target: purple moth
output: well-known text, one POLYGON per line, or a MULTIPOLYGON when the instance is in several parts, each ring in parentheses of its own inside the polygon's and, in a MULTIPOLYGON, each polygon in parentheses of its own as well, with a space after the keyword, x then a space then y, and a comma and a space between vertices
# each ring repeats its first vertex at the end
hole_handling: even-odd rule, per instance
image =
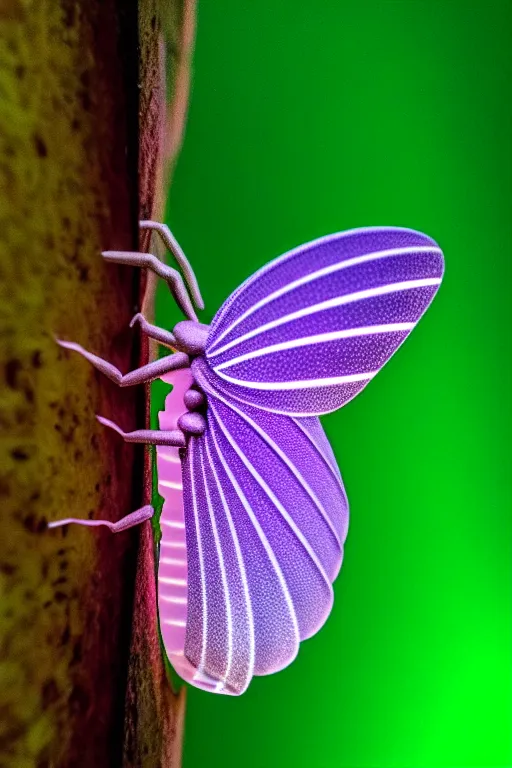
MULTIPOLYGON (((133 320, 145 334, 171 348, 173 353, 123 376, 113 365, 71 342, 59 341, 61 346, 78 352, 119 386, 129 386, 161 378, 173 385, 160 418, 160 429, 126 433, 107 419, 98 417, 103 424, 116 430, 127 441, 156 444, 159 491, 164 498, 158 573, 158 607, 163 642, 170 662, 185 681, 211 692, 238 695, 245 691, 253 676, 273 673, 293 662, 301 641, 314 635, 325 622, 333 604, 332 584, 340 569, 348 524, 348 503, 338 466, 318 417, 342 407, 369 383, 403 342, 431 303, 443 278, 443 252, 431 238, 414 230, 392 227, 362 228, 326 236, 286 253, 257 271, 226 300, 209 326, 199 322, 193 307, 204 308, 192 267, 166 226, 142 221, 141 227, 154 230, 174 255, 184 275, 147 253, 104 252, 107 261, 150 269, 165 280, 186 317, 169 332, 148 323, 140 313, 133 320)), ((50 523, 51 527, 70 522, 107 526, 117 532, 152 517, 153 508, 148 505, 117 522, 69 519, 50 523)))

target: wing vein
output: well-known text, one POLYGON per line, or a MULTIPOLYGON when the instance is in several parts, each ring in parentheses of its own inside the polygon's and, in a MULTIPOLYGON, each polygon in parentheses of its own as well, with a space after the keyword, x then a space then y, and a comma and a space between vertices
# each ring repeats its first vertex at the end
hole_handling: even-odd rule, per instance
POLYGON ((370 380, 378 373, 378 370, 364 373, 351 374, 342 376, 328 377, 316 379, 301 380, 285 382, 256 382, 237 379, 228 375, 221 371, 215 371, 219 376, 228 382, 242 386, 249 389, 253 389, 269 391, 278 391, 315 388, 316 387, 333 386, 341 384, 370 380))
MULTIPOLYGON (((217 337, 214 342, 214 347, 238 325, 260 308, 291 291, 304 285, 343 269, 379 259, 394 256, 428 252, 442 254, 441 250, 433 246, 411 246, 407 247, 382 250, 344 260, 328 266, 293 281, 289 283, 260 300, 247 310, 217 337)), ((218 354, 228 347, 224 347, 209 354, 218 354)), ((284 256, 293 255, 291 253, 284 256)), ((316 245, 316 242, 310 244, 316 245)))
POLYGON ((274 506, 284 519, 292 532, 300 543, 307 554, 314 564, 331 591, 332 591, 332 585, 323 567, 311 547, 309 543, 267 484, 242 451, 222 420, 211 400, 210 401, 210 406, 214 412, 217 421, 222 425, 225 432, 230 438, 230 443, 235 451, 250 473, 263 490, 274 506))
POLYGON ((245 361, 277 352, 348 338, 380 334, 411 331, 414 327, 415 323, 411 322, 404 322, 402 323, 395 323, 385 324, 333 331, 285 341, 274 344, 240 355, 214 367, 214 371, 218 372, 232 366, 245 361))
POLYGON ((205 446, 213 478, 218 491, 232 538, 241 577, 243 591, 247 609, 247 613, 249 625, 249 640, 250 644, 249 659, 249 667, 246 682, 248 683, 252 677, 253 673, 255 654, 255 645, 254 620, 250 595, 245 567, 239 541, 228 505, 222 489, 222 484, 220 483, 214 461, 211 454, 208 434, 205 437, 205 446))
POLYGON ((222 689, 223 688, 229 675, 232 662, 233 640, 233 631, 231 607, 228 582, 223 555, 214 513, 206 479, 204 463, 202 451, 200 451, 200 460, 202 471, 203 481, 209 514, 221 574, 221 578, 225 601, 228 638, 228 659, 225 673, 219 683, 222 689))
MULTIPOLYGON (((253 511, 231 470, 228 463, 225 458, 215 436, 215 429, 212 427, 211 432, 212 438, 215 444, 219 458, 228 477, 257 534, 263 546, 271 564, 275 572, 279 583, 287 606, 294 630, 296 643, 296 650, 298 650, 300 639, 297 617, 291 596, 285 579, 272 548, 253 511)), ((232 438, 221 419, 215 413, 217 422, 223 426, 224 433, 234 449, 232 438)))
POLYGON ((336 470, 331 461, 330 462, 323 451, 313 438, 313 437, 304 426, 301 422, 302 419, 291 416, 293 420, 310 442, 328 468, 339 484, 346 498, 346 494, 340 474, 336 470))
POLYGON ((320 501, 303 476, 296 466, 267 433, 246 414, 232 403, 225 399, 218 393, 214 396, 225 404, 228 408, 238 414, 266 443, 276 454, 284 465, 290 470, 298 482, 303 488, 316 506, 339 546, 341 547, 341 540, 333 524, 320 501))
POLYGON ((204 666, 206 654, 207 636, 207 606, 206 585, 202 544, 196 494, 195 481, 196 483, 193 458, 195 439, 190 439, 188 450, 190 451, 191 487, 192 505, 193 509, 198 551, 200 570, 201 592, 203 610, 202 615, 203 623, 203 631, 201 653, 199 665, 194 675, 194 679, 197 679, 199 675, 204 674, 204 666))
POLYGON ((425 287, 435 286, 441 284, 441 278, 423 278, 415 280, 403 281, 367 289, 335 297, 293 312, 259 326, 238 337, 214 352, 207 351, 207 357, 211 358, 249 339, 287 323, 322 311, 382 295, 425 287))

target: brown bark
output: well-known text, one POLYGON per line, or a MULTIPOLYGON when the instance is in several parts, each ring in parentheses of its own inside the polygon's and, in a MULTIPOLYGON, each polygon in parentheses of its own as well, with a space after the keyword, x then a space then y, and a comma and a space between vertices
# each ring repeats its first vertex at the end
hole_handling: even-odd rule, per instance
MULTIPOLYGON (((0 0, 0 368, 3 374, 0 415, 0 766, 21 768, 53 766, 179 765, 183 708, 169 689, 159 651, 154 596, 154 559, 150 525, 144 526, 137 558, 138 531, 112 536, 104 529, 94 531, 73 527, 48 532, 45 521, 65 516, 118 519, 141 503, 143 451, 131 448, 95 422, 94 413, 104 413, 130 430, 144 421, 143 392, 115 388, 77 356, 60 351, 52 336, 76 340, 127 371, 141 359, 136 337, 127 326, 140 297, 140 274, 101 262, 101 249, 137 249, 137 215, 160 214, 153 200, 163 198, 161 176, 142 162, 163 141, 165 98, 159 93, 156 123, 142 126, 140 202, 138 198, 139 89, 141 107, 153 80, 143 68, 139 79, 137 53, 137 9, 135 0, 44 0, 30 4, 21 0, 0 0), (126 729, 124 721, 136 560, 138 567, 134 638, 130 666, 126 729)), ((147 17, 154 36, 142 25, 140 33, 148 35, 143 57, 162 47, 157 20, 147 17)), ((141 0, 141 14, 151 6, 150 0, 141 0)))

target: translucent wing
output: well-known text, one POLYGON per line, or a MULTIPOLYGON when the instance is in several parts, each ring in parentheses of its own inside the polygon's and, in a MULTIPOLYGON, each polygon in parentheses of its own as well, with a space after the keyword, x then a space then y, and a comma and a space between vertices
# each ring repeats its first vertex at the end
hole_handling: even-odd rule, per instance
POLYGON ((325 413, 337 409, 357 394, 375 375, 402 343, 430 304, 442 279, 444 261, 441 250, 428 236, 412 230, 396 228, 365 228, 329 236, 300 247, 276 259, 247 280, 225 303, 213 319, 205 353, 208 363, 218 380, 217 386, 228 396, 267 410, 300 416, 325 413))
POLYGON ((190 437, 183 466, 184 501, 188 567, 188 601, 184 655, 195 670, 196 684, 222 693, 241 694, 254 676, 272 673, 288 665, 297 654, 299 642, 315 633, 325 621, 332 605, 332 582, 340 568, 348 521, 348 506, 340 475, 319 421, 315 418, 297 420, 284 415, 270 414, 246 404, 229 401, 211 387, 212 375, 203 359, 194 363, 194 377, 208 396, 208 425, 203 437, 190 437))

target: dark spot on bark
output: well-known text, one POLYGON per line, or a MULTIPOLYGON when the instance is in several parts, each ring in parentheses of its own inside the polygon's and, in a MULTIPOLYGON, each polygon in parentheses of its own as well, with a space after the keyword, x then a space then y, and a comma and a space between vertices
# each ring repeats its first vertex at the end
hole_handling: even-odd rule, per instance
POLYGON ((26 70, 25 66, 21 65, 17 65, 15 68, 15 74, 18 79, 23 79, 25 75, 26 70))
POLYGON ((57 684, 54 679, 50 679, 45 682, 42 687, 42 704, 44 709, 45 709, 55 702, 59 696, 59 692, 57 684))
POLYGON ((157 20, 155 15, 154 15, 151 20, 151 27, 153 31, 155 31, 157 23, 157 20))
POLYGON ((68 700, 71 711, 75 714, 86 714, 90 705, 90 696, 88 691, 81 684, 76 684, 72 690, 68 700))
POLYGON ((42 559, 41 568, 41 574, 43 581, 47 579, 49 571, 49 562, 47 558, 42 559))
POLYGON ((24 387, 24 394, 26 399, 28 403, 32 404, 34 401, 34 390, 28 385, 24 387))
POLYGON ((11 723, 2 728, 0 744, 0 749, 2 750, 2 754, 5 755, 11 752, 11 745, 17 742, 22 743, 23 738, 26 737, 25 731, 26 727, 24 723, 23 724, 18 721, 13 721, 11 715, 11 723))
POLYGON ((52 409, 53 409, 57 408, 58 404, 58 402, 56 401, 52 401, 49 403, 49 407, 52 409))
POLYGON ((82 107, 85 112, 89 112, 91 107, 91 100, 90 95, 86 90, 82 90, 80 93, 80 100, 82 107))
POLYGON ((61 637, 60 644, 62 646, 64 646, 68 644, 70 637, 70 629, 69 625, 66 625, 61 637))
POLYGON ((73 427, 65 431, 61 430, 63 429, 57 430, 63 433, 62 434, 65 443, 69 444, 73 442, 74 436, 74 427, 73 427))
POLYGON ((79 450, 76 450, 74 455, 75 461, 79 462, 80 461, 83 459, 83 451, 79 450))
POLYGON ((17 376, 22 367, 21 362, 17 359, 13 358, 5 364, 5 377, 7 385, 12 389, 16 389, 17 385, 17 376))
POLYGON ((42 367, 42 354, 40 350, 37 350, 33 352, 31 359, 31 363, 33 367, 37 369, 42 367))
POLYGON ((100 488, 100 484, 99 482, 95 484, 95 491, 98 492, 99 492, 100 488))
POLYGON ((80 266, 78 270, 78 274, 80 282, 87 282, 89 278, 89 274, 90 270, 89 267, 85 266, 80 266))
POLYGON ((83 87, 87 89, 89 89, 91 80, 90 75, 90 71, 88 70, 84 70, 80 75, 80 81, 83 87))
POLYGON ((10 576, 14 574, 17 569, 17 566, 13 564, 9 563, 0 563, 0 573, 2 573, 5 575, 10 576))
POLYGON ((29 418, 27 409, 23 408, 16 409, 15 414, 15 419, 17 424, 25 424, 29 418))
POLYGON ((33 138, 36 151, 37 155, 42 158, 47 157, 48 152, 46 144, 42 138, 36 133, 33 138))
POLYGON ((23 524, 26 529, 30 532, 34 532, 35 530, 36 523, 36 519, 35 515, 31 514, 32 515, 28 515, 23 521, 23 524))
POLYGON ((54 587, 65 583, 68 581, 67 577, 63 576, 61 576, 52 582, 52 586, 54 586, 54 587))
POLYGON ((14 460, 19 461, 25 461, 29 459, 29 455, 25 448, 24 449, 20 447, 16 448, 11 451, 11 456, 14 460))
POLYGON ((34 491, 31 495, 29 500, 32 502, 38 501, 40 499, 41 495, 40 491, 34 491))
POLYGON ((64 571, 67 569, 68 565, 68 561, 64 560, 60 562, 59 567, 60 571, 64 571))
POLYGON ((81 662, 82 658, 82 648, 80 640, 78 640, 75 644, 73 648, 72 658, 71 661, 71 665, 77 664, 77 663, 81 662))
POLYGON ((94 450, 98 450, 99 448, 99 441, 98 436, 97 434, 93 434, 90 441, 91 445, 91 446, 94 450))
POLYGON ((52 600, 48 600, 43 603, 43 608, 47 609, 48 608, 53 604, 53 602, 52 600))
POLYGON ((75 118, 75 119, 72 120, 71 126, 72 130, 76 132, 77 131, 79 130, 81 125, 79 120, 75 118))
POLYGON ((30 601, 34 600, 35 595, 33 590, 25 590, 24 595, 24 599, 30 602, 30 601))
POLYGON ((57 591, 56 593, 55 591, 54 597, 55 601, 59 604, 65 602, 68 598, 67 594, 61 591, 57 591))
POLYGON ((65 415, 66 413, 66 409, 65 411, 64 407, 60 406, 57 412, 58 417, 62 419, 65 415))
POLYGON ((112 483, 112 475, 109 473, 108 473, 105 478, 105 485, 108 487, 110 487, 112 483))
POLYGON ((38 518, 33 514, 28 514, 23 520, 23 524, 26 530, 32 533, 41 533, 47 529, 47 524, 45 518, 38 518))
POLYGON ((73 27, 75 23, 76 13, 76 8, 74 2, 63 2, 63 9, 64 13, 63 15, 63 19, 65 26, 69 28, 73 27))

